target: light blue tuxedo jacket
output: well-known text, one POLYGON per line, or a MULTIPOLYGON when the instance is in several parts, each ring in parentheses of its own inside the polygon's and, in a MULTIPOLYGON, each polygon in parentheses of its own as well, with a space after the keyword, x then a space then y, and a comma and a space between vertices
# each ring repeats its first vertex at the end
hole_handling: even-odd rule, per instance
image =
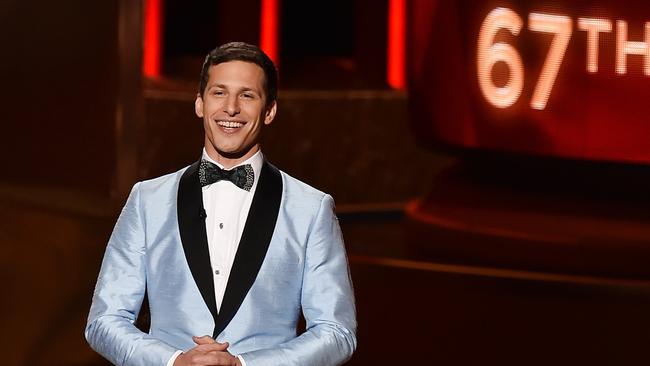
POLYGON ((93 349, 117 365, 165 365, 175 351, 193 348, 192 335, 211 335, 220 342, 229 341, 231 354, 241 354, 248 366, 269 365, 338 365, 348 360, 356 347, 356 319, 352 286, 341 232, 333 210, 333 201, 331 197, 283 173, 265 161, 263 165, 249 214, 235 258, 220 311, 217 313, 207 240, 201 188, 198 176, 198 162, 173 174, 135 184, 117 222, 108 244, 95 290, 85 332, 86 338, 93 349), (152 325, 148 334, 140 331, 133 325, 147 291, 152 325), (306 321, 307 331, 297 336, 296 328, 301 310, 306 321))

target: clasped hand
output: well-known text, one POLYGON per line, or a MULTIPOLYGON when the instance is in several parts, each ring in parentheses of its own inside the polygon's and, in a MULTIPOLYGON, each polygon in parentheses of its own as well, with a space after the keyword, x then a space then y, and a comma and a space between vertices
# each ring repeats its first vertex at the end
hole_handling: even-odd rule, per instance
POLYGON ((208 336, 197 337, 195 336, 191 338, 198 345, 188 351, 179 355, 174 362, 173 366, 241 366, 239 359, 228 352, 229 343, 227 342, 221 343, 217 342, 212 338, 208 336))

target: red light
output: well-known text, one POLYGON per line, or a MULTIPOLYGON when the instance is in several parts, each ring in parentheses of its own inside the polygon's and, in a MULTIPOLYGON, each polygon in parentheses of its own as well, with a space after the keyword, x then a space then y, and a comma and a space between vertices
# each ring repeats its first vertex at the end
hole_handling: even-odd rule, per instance
POLYGON ((279 0, 262 0, 261 7, 260 32, 260 47, 273 61, 276 64, 276 68, 279 64, 278 53, 278 28, 279 6, 279 0))
POLYGON ((387 81, 390 86, 395 89, 405 89, 405 0, 389 0, 388 19, 388 28, 387 61, 387 81))
POLYGON ((143 60, 143 74, 147 77, 157 77, 161 76, 161 58, 162 54, 161 49, 162 11, 161 0, 145 0, 144 11, 143 60))

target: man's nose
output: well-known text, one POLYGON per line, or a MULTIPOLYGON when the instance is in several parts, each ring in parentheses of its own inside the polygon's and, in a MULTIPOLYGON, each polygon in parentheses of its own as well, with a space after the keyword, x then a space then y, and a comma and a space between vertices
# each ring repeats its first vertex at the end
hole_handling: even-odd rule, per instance
POLYGON ((224 106, 224 112, 228 114, 230 116, 234 116, 240 112, 239 99, 235 96, 229 96, 226 101, 226 102, 224 106))

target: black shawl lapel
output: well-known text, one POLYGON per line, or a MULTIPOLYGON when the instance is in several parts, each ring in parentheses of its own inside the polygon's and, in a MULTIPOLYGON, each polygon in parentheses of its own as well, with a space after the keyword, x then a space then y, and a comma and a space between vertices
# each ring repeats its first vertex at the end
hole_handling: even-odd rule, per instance
POLYGON ((206 304, 216 322, 217 316, 217 311, 211 265, 205 223, 205 211, 203 205, 202 192, 198 172, 199 162, 195 162, 187 169, 182 176, 179 183, 177 202, 177 211, 180 236, 187 261, 194 279, 206 304))
POLYGON ((255 280, 266 254, 275 228, 282 196, 282 179, 279 170, 264 160, 259 180, 247 219, 233 264, 220 310, 215 322, 215 328, 213 336, 217 337, 234 317, 250 288, 255 280))

